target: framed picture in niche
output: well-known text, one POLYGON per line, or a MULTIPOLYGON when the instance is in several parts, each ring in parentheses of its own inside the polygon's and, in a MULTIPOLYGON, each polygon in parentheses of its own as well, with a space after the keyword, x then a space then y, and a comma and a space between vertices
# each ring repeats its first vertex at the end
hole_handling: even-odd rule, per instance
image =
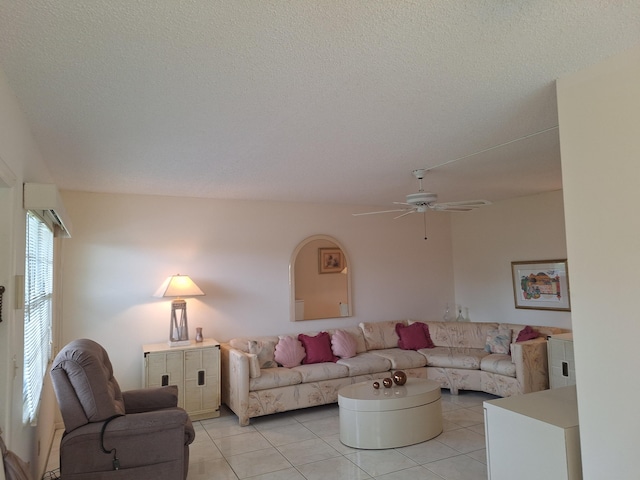
POLYGON ((566 311, 570 311, 570 302, 568 276, 567 259, 560 260, 526 261, 511 262, 515 309, 532 309, 566 311))
POLYGON ((345 267, 345 261, 343 251, 339 248, 319 248, 318 250, 319 274, 332 273, 340 273, 345 267))

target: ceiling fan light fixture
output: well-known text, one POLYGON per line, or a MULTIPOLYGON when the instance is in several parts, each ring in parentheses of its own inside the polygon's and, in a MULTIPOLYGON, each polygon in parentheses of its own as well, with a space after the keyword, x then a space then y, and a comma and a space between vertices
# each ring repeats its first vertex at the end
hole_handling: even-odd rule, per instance
POLYGON ((426 192, 421 192, 417 193, 411 194, 406 195, 406 203, 411 205, 420 206, 426 206, 437 201, 437 194, 426 192))

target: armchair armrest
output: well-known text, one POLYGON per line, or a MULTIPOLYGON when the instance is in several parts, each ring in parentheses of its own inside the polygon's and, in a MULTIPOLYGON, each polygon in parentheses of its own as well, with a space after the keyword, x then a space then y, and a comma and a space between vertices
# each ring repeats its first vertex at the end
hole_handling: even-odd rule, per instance
POLYGON ((546 339, 541 337, 536 339, 511 344, 511 350, 512 360, 516 367, 516 375, 520 388, 521 393, 528 393, 548 389, 548 370, 547 343, 546 339))
POLYGON ((122 392, 126 414, 132 414, 153 411, 168 408, 173 408, 177 406, 178 398, 178 387, 174 385, 168 386, 152 388, 131 390, 122 392))

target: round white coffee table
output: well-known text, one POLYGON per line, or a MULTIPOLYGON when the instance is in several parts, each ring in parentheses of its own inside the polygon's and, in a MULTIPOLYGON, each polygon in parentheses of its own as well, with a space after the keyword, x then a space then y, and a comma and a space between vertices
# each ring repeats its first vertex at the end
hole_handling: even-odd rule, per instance
POLYGON ((434 438, 443 432, 440 385, 436 382, 429 380, 409 378, 404 386, 394 385, 390 388, 385 388, 379 379, 380 389, 373 388, 374 380, 359 383, 341 388, 338 393, 340 428, 340 441, 347 446, 364 449, 379 449, 392 448, 415 444, 434 438))

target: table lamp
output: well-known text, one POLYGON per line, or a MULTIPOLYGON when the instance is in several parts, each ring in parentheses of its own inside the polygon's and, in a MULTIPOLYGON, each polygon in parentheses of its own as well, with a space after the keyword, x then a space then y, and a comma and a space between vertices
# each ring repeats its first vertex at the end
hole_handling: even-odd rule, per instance
POLYGON ((205 295, 199 287, 192 281, 188 275, 178 275, 171 275, 166 279, 154 295, 154 297, 178 297, 172 301, 169 337, 169 346, 185 346, 190 344, 189 339, 187 318, 186 301, 181 297, 192 296, 200 296, 205 295), (181 313, 178 321, 177 317, 177 312, 181 313))

